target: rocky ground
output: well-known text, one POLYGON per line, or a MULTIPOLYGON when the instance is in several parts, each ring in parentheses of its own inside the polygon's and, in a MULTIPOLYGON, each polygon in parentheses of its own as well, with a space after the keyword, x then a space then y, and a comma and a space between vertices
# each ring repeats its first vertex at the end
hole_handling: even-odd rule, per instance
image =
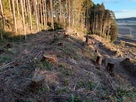
POLYGON ((63 102, 134 102, 136 99, 136 76, 134 72, 136 68, 135 64, 136 56, 136 47, 135 43, 131 43, 125 42, 118 40, 118 43, 112 44, 100 37, 95 35, 90 35, 88 43, 85 43, 85 37, 71 29, 68 30, 46 31, 42 31, 36 34, 28 35, 26 41, 21 37, 10 38, 10 39, 0 42, 0 102, 63 102), (110 73, 106 70, 107 63, 111 63, 115 65, 114 70, 110 73), (104 59, 102 64, 100 65, 96 63, 97 56, 100 56, 104 59), (130 64, 132 66, 131 71, 127 69, 130 64), (126 58, 128 59, 127 62, 128 64, 126 66, 126 58))

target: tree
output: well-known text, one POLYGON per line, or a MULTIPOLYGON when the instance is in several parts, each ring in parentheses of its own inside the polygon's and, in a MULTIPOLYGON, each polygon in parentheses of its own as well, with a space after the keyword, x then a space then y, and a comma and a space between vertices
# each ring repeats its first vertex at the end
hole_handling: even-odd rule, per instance
POLYGON ((33 4, 34 4, 35 16, 36 23, 37 29, 38 33, 39 31, 39 24, 38 17, 38 13, 37 6, 38 8, 37 4, 37 0, 34 0, 33 4))
POLYGON ((26 29, 25 22, 24 9, 23 1, 21 0, 20 0, 22 13, 22 18, 23 26, 25 37, 26 40, 26 29))
POLYGON ((1 22, 2 27, 0 30, 1 37, 2 41, 3 39, 2 29, 4 30, 4 13, 2 1, 0 0, 1 12, 2 20, 2 24, 1 22))
POLYGON ((15 7, 14 0, 12 0, 12 7, 13 13, 14 25, 15 33, 17 33, 17 29, 16 18, 15 11, 15 7))
POLYGON ((44 26, 46 30, 47 28, 47 10, 46 6, 47 8, 46 4, 46 0, 44 0, 43 6, 44 4, 43 8, 44 12, 44 17, 43 15, 44 19, 44 26))
POLYGON ((71 26, 71 0, 68 0, 68 9, 69 7, 68 11, 68 15, 69 27, 71 26))
POLYGON ((20 15, 19 8, 18 0, 14 0, 16 1, 17 9, 18 17, 20 15))
POLYGON ((90 28, 91 32, 95 34, 99 34, 98 35, 106 37, 108 40, 109 36, 111 39, 110 39, 111 41, 115 40, 115 39, 117 36, 117 34, 115 34, 117 27, 116 26, 115 19, 116 19, 113 11, 112 11, 105 9, 103 2, 100 6, 100 4, 95 5, 95 3, 90 10, 90 26, 91 24, 90 28), (113 32, 113 28, 115 31, 115 32, 113 32))
POLYGON ((51 23, 51 27, 54 31, 54 25, 53 12, 53 4, 52 0, 50 0, 50 11, 51 23))
POLYGON ((116 24, 115 23, 115 22, 111 24, 110 33, 111 38, 111 42, 113 42, 117 39, 118 33, 118 29, 116 24))
POLYGON ((29 17, 30 21, 30 29, 32 33, 32 27, 33 29, 32 24, 32 14, 31 9, 30 0, 27 0, 28 8, 29 17))

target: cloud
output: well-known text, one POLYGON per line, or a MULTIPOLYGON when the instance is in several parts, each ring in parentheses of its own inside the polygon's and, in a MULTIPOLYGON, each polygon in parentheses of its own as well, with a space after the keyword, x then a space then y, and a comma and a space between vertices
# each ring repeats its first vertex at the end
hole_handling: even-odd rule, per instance
POLYGON ((116 11, 113 12, 117 13, 121 13, 128 12, 128 10, 120 10, 116 11))

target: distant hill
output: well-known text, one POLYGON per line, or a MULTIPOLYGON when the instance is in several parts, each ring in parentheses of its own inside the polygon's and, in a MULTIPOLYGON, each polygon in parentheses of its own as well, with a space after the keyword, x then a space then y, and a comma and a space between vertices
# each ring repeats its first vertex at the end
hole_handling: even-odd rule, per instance
POLYGON ((136 21, 136 17, 131 17, 127 18, 121 18, 117 19, 117 21, 120 20, 127 20, 136 21))

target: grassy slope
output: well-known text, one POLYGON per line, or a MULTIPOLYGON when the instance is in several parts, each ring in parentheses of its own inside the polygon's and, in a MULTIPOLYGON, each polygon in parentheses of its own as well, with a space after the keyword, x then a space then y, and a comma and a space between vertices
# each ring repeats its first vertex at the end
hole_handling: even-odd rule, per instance
POLYGON ((104 43, 104 40, 100 38, 97 39, 97 36, 92 37, 93 44, 89 45, 84 45, 83 37, 79 37, 72 32, 69 38, 63 38, 63 31, 55 31, 51 32, 47 31, 42 31, 35 35, 28 35, 26 42, 21 37, 8 40, 0 43, 0 97, 0 101, 5 102, 9 102, 7 101, 13 102, 17 101, 22 102, 39 102, 37 101, 44 102, 105 102, 106 100, 109 102, 115 102, 125 100, 126 102, 130 102, 135 99, 135 93, 132 85, 125 76, 127 74, 121 74, 115 71, 115 76, 111 77, 105 70, 105 65, 99 66, 95 64, 96 56, 99 55, 95 51, 95 49, 100 49, 99 54, 105 54, 106 55, 110 56, 110 54, 106 52, 108 48, 112 55, 114 54, 112 50, 116 50, 115 48, 111 50, 109 46, 104 45, 102 50, 100 46, 104 43), (40 85, 32 84, 32 79, 37 70, 41 73, 43 72, 45 76, 45 80, 40 85), (57 57, 57 61, 52 63, 48 61, 41 61, 43 54, 48 56, 53 55, 57 57), (63 43, 62 47, 58 45, 59 43, 63 43), (57 36, 54 41, 54 35, 58 35, 57 36))

